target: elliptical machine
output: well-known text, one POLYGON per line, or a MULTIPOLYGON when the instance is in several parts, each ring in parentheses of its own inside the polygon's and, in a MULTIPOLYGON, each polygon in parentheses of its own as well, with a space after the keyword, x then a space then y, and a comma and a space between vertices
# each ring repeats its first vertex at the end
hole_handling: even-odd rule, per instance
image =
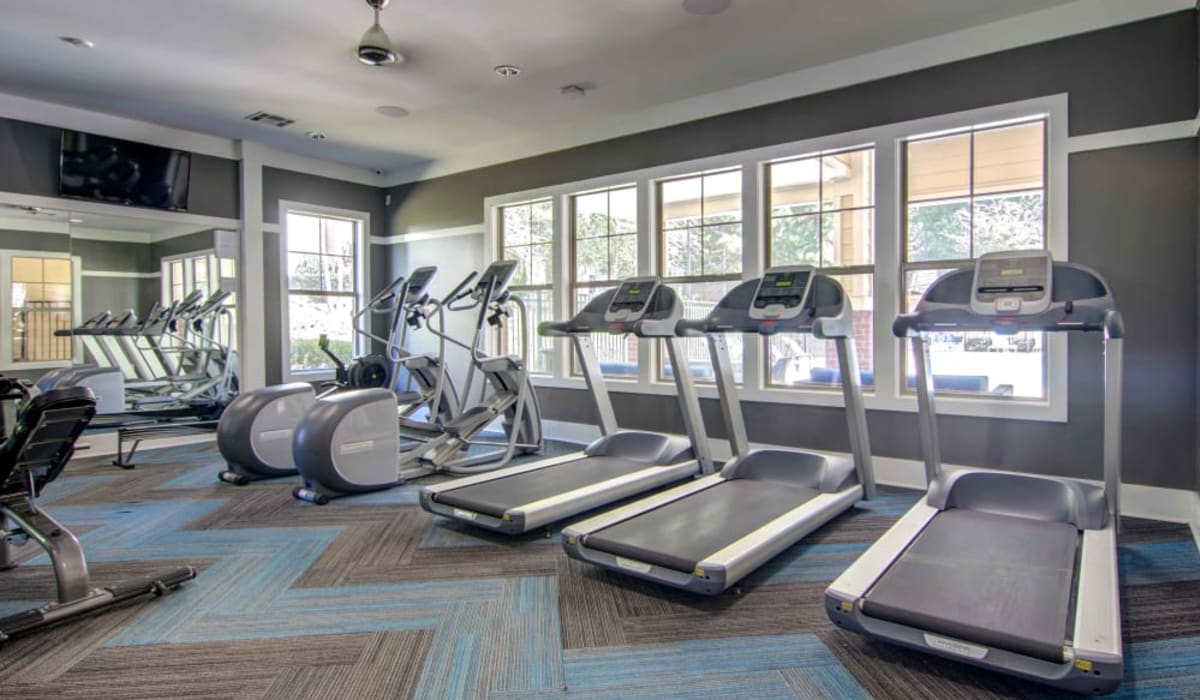
POLYGON ((441 329, 428 328, 440 338, 472 353, 462 395, 467 398, 479 374, 479 401, 449 420, 435 422, 427 427, 397 423, 393 394, 378 388, 344 392, 316 401, 296 429, 292 452, 305 485, 293 491, 295 498, 321 505, 336 497, 390 488, 413 478, 439 472, 468 475, 505 466, 515 455, 539 453, 544 447, 540 409, 529 378, 527 361, 520 355, 487 356, 481 349, 486 332, 503 327, 513 304, 520 310, 522 337, 526 337, 527 314, 520 299, 510 294, 507 287, 516 270, 517 261, 499 261, 489 266, 481 276, 469 275, 439 304, 450 311, 477 311, 474 337, 469 345, 450 337, 441 329), (482 438, 480 434, 497 419, 502 420, 504 440, 482 438), (471 446, 496 448, 470 455, 471 446))
MULTIPOLYGON (((244 485, 256 480, 289 476, 297 473, 292 451, 294 430, 319 397, 311 383, 293 382, 242 393, 223 413, 217 429, 217 445, 228 467, 217 475, 221 481, 237 485, 244 485)), ((416 329, 426 316, 424 310, 430 303, 428 288, 437 271, 435 266, 416 268, 409 277, 400 276, 372 299, 367 309, 393 307, 388 339, 368 334, 373 339, 387 344, 384 357, 388 365, 388 381, 381 386, 391 386, 396 390, 392 397, 392 414, 396 420, 396 402, 407 403, 399 415, 407 416, 425 406, 439 406, 439 410, 432 412, 440 419, 451 420, 458 410, 457 394, 447 375, 440 369, 443 363, 441 357, 429 357, 427 364, 434 369, 419 375, 406 372, 401 364, 406 358, 421 357, 406 350, 409 328, 416 329), (405 375, 406 391, 400 391, 401 375, 405 375)), ((332 394, 336 389, 322 393, 321 397, 332 394)))

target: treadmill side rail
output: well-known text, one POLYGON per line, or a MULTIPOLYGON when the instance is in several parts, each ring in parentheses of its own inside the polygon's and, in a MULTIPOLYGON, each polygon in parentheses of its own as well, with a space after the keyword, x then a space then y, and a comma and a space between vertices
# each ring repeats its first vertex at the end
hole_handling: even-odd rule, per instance
POLYGON ((827 607, 832 612, 831 606, 842 606, 848 604, 857 607, 859 600, 866 594, 892 563, 915 539, 939 510, 928 505, 922 500, 915 505, 877 540, 826 589, 827 607))
MULTIPOLYGON (((697 567, 697 575, 701 570, 708 574, 720 572, 718 593, 732 585, 847 509, 863 497, 863 486, 856 485, 833 494, 820 494, 702 560, 697 567)), ((714 575, 712 579, 718 583, 718 578, 714 575)))
POLYGON ((1074 637, 1074 654, 1077 665, 1085 665, 1100 673, 1101 677, 1109 676, 1119 682, 1123 673, 1122 637, 1119 610, 1119 589, 1117 575, 1118 569, 1115 526, 1111 523, 1102 530, 1084 530, 1080 557, 1074 637))
POLYGON ((621 507, 601 513, 588 519, 569 524, 563 530, 564 544, 570 537, 580 537, 616 524, 645 512, 719 484, 723 481, 719 474, 713 474, 636 501, 621 507))
POLYGON ((581 451, 507 467, 483 473, 466 476, 439 483, 422 486, 420 493, 422 500, 429 496, 509 476, 537 470, 578 459, 582 455, 581 451))

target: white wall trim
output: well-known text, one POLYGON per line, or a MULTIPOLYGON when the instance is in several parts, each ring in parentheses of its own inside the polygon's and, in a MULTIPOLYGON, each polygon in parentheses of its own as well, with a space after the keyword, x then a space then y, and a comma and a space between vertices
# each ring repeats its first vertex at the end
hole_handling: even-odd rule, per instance
POLYGON ((162 222, 169 222, 173 225, 183 225, 196 226, 197 230, 212 228, 236 229, 241 227, 241 220, 234 218, 217 217, 193 213, 151 209, 83 200, 0 191, 0 202, 23 206, 30 206, 69 212, 73 214, 119 217, 162 222))
POLYGON ((261 225, 261 230, 265 233, 283 234, 283 226, 279 223, 271 223, 263 222, 261 225))
POLYGON ((148 245, 154 242, 154 236, 146 232, 122 231, 86 228, 77 228, 71 232, 70 238, 74 239, 95 240, 100 241, 142 244, 148 245))
POLYGON ((1179 139, 1194 138, 1197 133, 1197 120, 1193 119, 1105 132, 1072 137, 1068 141, 1068 151, 1073 154, 1090 151, 1111 149, 1179 139))
MULTIPOLYGON (((1190 525, 1200 547, 1200 495, 1192 491, 1125 483, 1121 487, 1121 515, 1190 525)), ((873 455, 876 480, 878 484, 920 490, 925 490, 924 465, 921 461, 873 455)), ((548 438, 583 444, 600 437, 599 428, 588 424, 550 420, 543 420, 543 432, 548 438)), ((727 460, 731 454, 728 443, 722 439, 708 438, 714 459, 727 460)), ((751 443, 751 449, 771 448, 780 446, 763 443, 751 443)), ((945 464, 944 469, 964 468, 959 465, 945 464)), ((825 454, 849 456, 845 453, 817 451, 825 454)), ((1082 480, 1088 483, 1101 484, 1099 480, 1082 480)))
POLYGON ((157 279, 161 277, 161 272, 129 272, 119 271, 89 270, 85 269, 80 272, 81 277, 100 278, 137 279, 157 279))
POLYGON ((484 233, 485 228, 483 223, 469 225, 404 233, 386 237, 374 236, 370 237, 370 243, 374 245, 392 245, 420 241, 470 235, 480 235, 484 233))
POLYGON ((391 186, 420 181, 726 113, 813 94, 992 53, 1194 8, 1195 0, 1078 0, 1070 3, 782 75, 653 107, 642 112, 622 114, 579 124, 539 130, 535 135, 472 148, 454 156, 390 172, 386 183, 391 186))
POLYGON ((261 151, 263 159, 262 166, 296 172, 376 187, 382 187, 386 184, 384 174, 375 170, 339 162, 324 160, 262 146, 261 151))

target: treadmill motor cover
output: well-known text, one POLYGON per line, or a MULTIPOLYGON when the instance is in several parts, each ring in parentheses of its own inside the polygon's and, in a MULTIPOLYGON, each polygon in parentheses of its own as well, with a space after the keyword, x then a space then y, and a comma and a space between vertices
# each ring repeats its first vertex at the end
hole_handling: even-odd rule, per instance
POLYGON ((1079 534, 1074 525, 952 508, 937 514, 900 558, 896 560, 868 594, 862 604, 863 614, 967 641, 1018 653, 1062 664, 1079 534))

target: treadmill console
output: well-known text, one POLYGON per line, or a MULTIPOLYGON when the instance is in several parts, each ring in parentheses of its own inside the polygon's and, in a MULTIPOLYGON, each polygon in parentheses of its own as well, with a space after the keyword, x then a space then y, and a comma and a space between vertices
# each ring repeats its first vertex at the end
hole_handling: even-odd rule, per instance
POLYGON ((613 297, 608 308, 605 313, 605 321, 610 323, 619 322, 631 322, 639 320, 646 312, 650 301, 661 282, 657 277, 643 277, 628 279, 622 282, 613 297))
POLYGON ((749 310, 749 318, 761 320, 786 320, 798 317, 805 308, 815 270, 810 266, 771 267, 763 274, 749 310))
POLYGON ((1052 300, 1051 285, 1053 274, 1053 262, 1048 252, 1043 250, 988 253, 977 259, 975 271, 970 306, 972 312, 982 316, 1020 316, 1041 314, 1049 308, 1052 300))
POLYGON ((495 286, 492 291, 493 298, 500 296, 507 288, 519 264, 518 260, 502 260, 491 263, 477 281, 473 295, 478 299, 486 292, 490 282, 495 279, 495 286))
POLYGON ((410 275, 407 281, 409 298, 414 300, 422 297, 435 276, 438 268, 434 266, 417 267, 410 275))

